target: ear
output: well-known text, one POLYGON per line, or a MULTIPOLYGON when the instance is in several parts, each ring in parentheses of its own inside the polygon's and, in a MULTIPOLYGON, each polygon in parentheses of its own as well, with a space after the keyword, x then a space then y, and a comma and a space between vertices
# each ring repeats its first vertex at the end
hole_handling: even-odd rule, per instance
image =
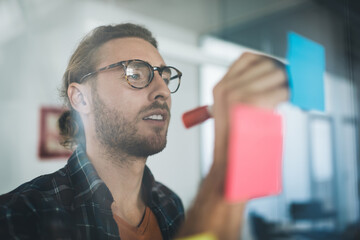
POLYGON ((68 88, 67 93, 71 104, 74 109, 80 113, 86 114, 90 113, 91 109, 90 99, 90 91, 88 86, 77 83, 71 83, 68 88))

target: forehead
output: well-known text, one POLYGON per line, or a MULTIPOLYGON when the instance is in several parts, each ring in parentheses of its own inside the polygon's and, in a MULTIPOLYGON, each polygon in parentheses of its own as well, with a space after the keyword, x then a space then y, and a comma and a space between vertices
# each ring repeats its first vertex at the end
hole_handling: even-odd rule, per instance
POLYGON ((140 38, 130 37, 132 38, 121 38, 113 39, 107 42, 100 47, 98 51, 98 67, 102 67, 121 61, 135 59, 140 59, 149 62, 151 65, 156 66, 165 65, 164 61, 157 49, 153 45, 146 41, 140 38))

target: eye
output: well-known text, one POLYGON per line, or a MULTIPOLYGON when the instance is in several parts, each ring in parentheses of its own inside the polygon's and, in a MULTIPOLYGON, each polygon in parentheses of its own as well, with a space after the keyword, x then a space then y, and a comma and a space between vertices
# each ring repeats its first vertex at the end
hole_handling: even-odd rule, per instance
POLYGON ((132 86, 136 88, 141 88, 145 87, 148 82, 149 78, 149 71, 147 67, 142 65, 136 64, 132 63, 134 64, 129 65, 127 68, 126 74, 128 83, 132 86))
POLYGON ((135 81, 140 80, 141 77, 140 74, 134 74, 136 73, 128 75, 127 76, 128 80, 134 80, 135 81))
POLYGON ((168 85, 171 79, 171 71, 168 69, 164 69, 162 73, 162 78, 167 85, 168 85))
POLYGON ((164 82, 168 85, 170 81, 170 78, 163 77, 164 82))
POLYGON ((132 66, 127 68, 127 73, 126 71, 127 79, 130 81, 135 81, 133 82, 140 81, 141 81, 145 79, 145 75, 144 71, 147 69, 144 70, 143 68, 133 68, 132 66))

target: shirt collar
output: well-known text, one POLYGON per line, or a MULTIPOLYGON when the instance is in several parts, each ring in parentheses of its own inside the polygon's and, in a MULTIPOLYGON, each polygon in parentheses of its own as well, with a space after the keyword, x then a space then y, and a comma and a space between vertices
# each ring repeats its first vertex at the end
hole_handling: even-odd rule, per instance
POLYGON ((149 168, 145 165, 145 167, 142 182, 142 191, 146 205, 151 206, 151 204, 153 200, 152 195, 152 191, 155 184, 155 180, 149 168))
MULTIPOLYGON (((67 167, 69 174, 71 182, 75 190, 75 205, 80 204, 92 198, 94 202, 101 204, 105 204, 107 208, 110 208, 111 203, 113 202, 113 198, 109 190, 103 181, 98 175, 93 165, 88 158, 86 154, 85 149, 82 145, 79 145, 68 160, 67 167)), ((145 166, 143 178, 142 183, 142 191, 145 198, 145 202, 150 206, 152 201, 152 189, 155 184, 155 180, 149 168, 145 166)))
POLYGON ((67 168, 70 176, 70 180, 75 190, 75 204, 79 204, 93 197, 93 201, 104 201, 108 202, 109 207, 113 200, 112 196, 109 190, 106 186, 104 182, 100 178, 91 162, 89 160, 86 154, 84 146, 79 145, 68 160, 67 168), (97 198, 102 195, 101 199, 97 198))

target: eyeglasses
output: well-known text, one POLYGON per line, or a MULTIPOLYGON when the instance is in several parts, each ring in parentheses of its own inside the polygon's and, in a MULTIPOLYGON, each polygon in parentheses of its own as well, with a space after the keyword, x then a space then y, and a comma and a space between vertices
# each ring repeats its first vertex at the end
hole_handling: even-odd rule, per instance
POLYGON ((176 68, 171 66, 153 67, 148 63, 142 60, 135 59, 133 60, 128 60, 115 63, 92 72, 85 75, 80 79, 79 83, 83 82, 87 78, 100 72, 112 69, 116 70, 117 68, 119 74, 122 75, 118 77, 124 77, 128 84, 132 87, 138 89, 142 89, 146 87, 150 84, 154 77, 154 71, 158 71, 160 75, 164 81, 167 85, 171 93, 175 93, 179 88, 181 80, 182 73, 176 68))

